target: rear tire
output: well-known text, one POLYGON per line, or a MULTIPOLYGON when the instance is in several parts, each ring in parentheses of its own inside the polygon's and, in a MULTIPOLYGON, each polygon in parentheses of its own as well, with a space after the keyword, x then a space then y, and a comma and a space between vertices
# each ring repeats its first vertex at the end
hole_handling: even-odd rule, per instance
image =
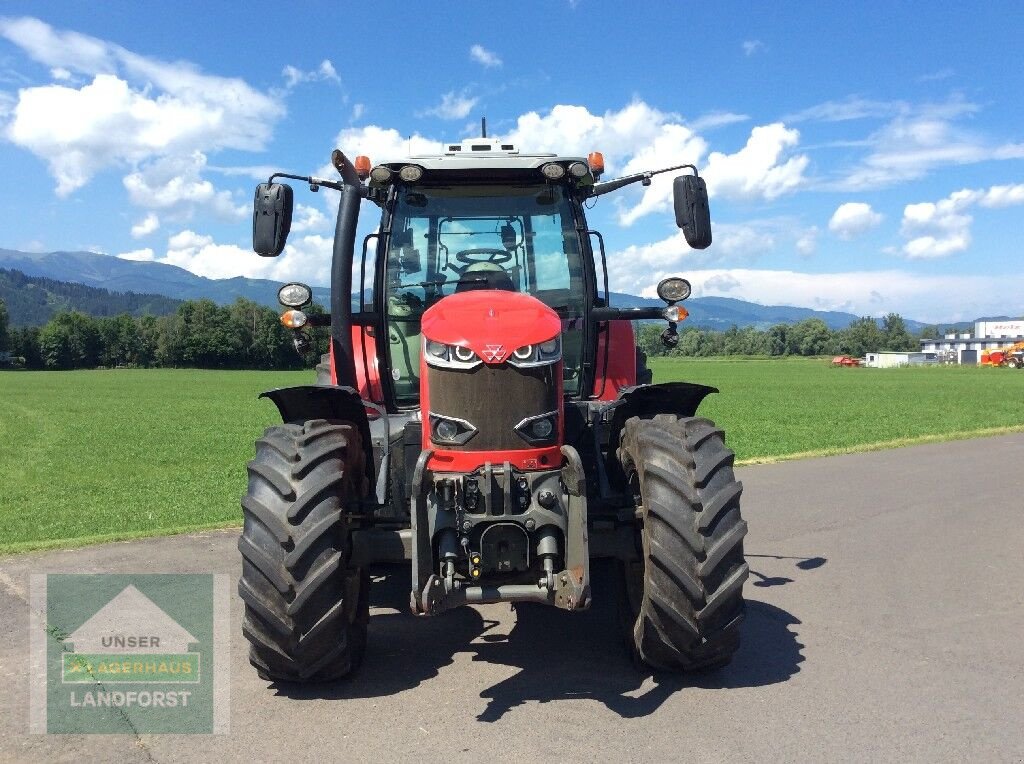
POLYGON ((742 487, 733 474, 734 453, 725 446, 723 433, 708 419, 659 415, 651 419, 632 418, 626 422, 619 458, 640 507, 639 529, 643 563, 626 567, 631 643, 635 657, 651 668, 673 671, 699 671, 727 665, 739 645, 739 628, 745 608, 741 589, 748 574, 741 543, 748 527, 740 515, 739 501, 742 487))
POLYGON ((359 496, 363 457, 357 427, 313 419, 306 422, 271 426, 256 443, 256 458, 248 464, 249 487, 242 501, 244 524, 238 546, 244 562, 238 591, 245 606, 243 632, 250 643, 250 661, 262 678, 271 681, 317 682, 340 678, 359 666, 366 642, 369 579, 366 571, 349 567, 350 529, 343 513, 351 500, 359 496))
POLYGON ((1018 368, 1021 364, 1020 360, 1015 357, 1011 357, 1006 360, 1006 365, 1010 368, 1014 368, 1014 369, 1018 368))

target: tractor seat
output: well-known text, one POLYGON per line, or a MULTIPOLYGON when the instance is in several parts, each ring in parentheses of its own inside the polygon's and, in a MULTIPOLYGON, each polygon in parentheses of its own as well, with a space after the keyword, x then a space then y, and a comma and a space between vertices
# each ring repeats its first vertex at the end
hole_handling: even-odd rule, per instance
POLYGON ((481 262, 469 265, 462 273, 455 289, 455 293, 486 289, 491 289, 509 291, 517 291, 512 279, 504 268, 496 263, 481 262))

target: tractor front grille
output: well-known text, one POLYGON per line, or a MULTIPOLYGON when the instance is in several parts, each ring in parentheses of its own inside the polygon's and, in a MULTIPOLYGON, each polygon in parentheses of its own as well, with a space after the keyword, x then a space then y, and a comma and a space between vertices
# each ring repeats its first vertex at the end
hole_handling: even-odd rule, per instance
MULTIPOLYGON (((463 370, 428 366, 429 413, 434 416, 457 418, 470 424, 477 432, 462 444, 446 444, 440 447, 451 451, 520 450, 532 447, 514 429, 525 419, 561 409, 555 376, 561 365, 555 364, 530 368, 520 368, 507 364, 493 366, 481 364, 471 369, 463 370)), ((548 445, 556 444, 557 430, 548 445)))

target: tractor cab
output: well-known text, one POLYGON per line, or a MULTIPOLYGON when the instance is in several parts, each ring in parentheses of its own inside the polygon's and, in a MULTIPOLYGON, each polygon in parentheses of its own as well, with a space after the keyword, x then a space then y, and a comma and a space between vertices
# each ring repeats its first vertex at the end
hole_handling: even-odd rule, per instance
POLYGON ((448 295, 483 290, 511 292, 534 297, 557 313, 562 325, 564 390, 567 395, 578 395, 582 375, 584 319, 594 284, 584 261, 585 243, 579 238, 579 216, 566 189, 537 182, 531 178, 485 183, 482 176, 478 183, 397 185, 389 190, 389 206, 385 208, 379 252, 382 313, 388 340, 385 361, 390 370, 395 405, 401 408, 419 405, 419 369, 423 344, 421 328, 423 313, 448 295))

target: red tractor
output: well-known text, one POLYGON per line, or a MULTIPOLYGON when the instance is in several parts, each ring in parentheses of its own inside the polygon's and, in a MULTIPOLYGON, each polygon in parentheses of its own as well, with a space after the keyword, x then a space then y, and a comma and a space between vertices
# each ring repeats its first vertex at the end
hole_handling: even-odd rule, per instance
POLYGON ((633 320, 664 319, 666 344, 674 344, 690 286, 684 278, 664 278, 657 288, 665 308, 621 309, 611 306, 603 238, 585 222, 586 201, 665 171, 691 169, 674 180, 675 216, 690 246, 703 249, 712 242, 706 187, 693 166, 685 165, 602 182, 603 159, 520 153, 515 147, 485 138, 449 145, 443 153, 371 166, 368 158, 331 155, 340 181, 276 173, 256 191, 253 231, 255 252, 274 257, 283 251, 291 220, 292 190, 279 177, 339 190, 329 317, 306 315, 312 291, 303 284, 286 284, 278 294, 299 350, 309 349, 304 327, 330 321, 330 347, 316 384, 266 391, 284 419, 258 439, 243 506, 241 597, 251 662, 264 680, 323 681, 345 676, 360 663, 367 635, 369 571, 374 563, 410 561, 410 608, 428 616, 465 604, 534 602, 576 611, 613 592, 591 590, 590 561, 597 556, 618 560, 630 649, 648 667, 672 671, 705 670, 725 665, 738 647, 745 577, 740 492, 722 430, 695 412, 712 387, 682 382, 651 383, 635 344, 633 320), (364 238, 360 259, 355 257, 356 221, 364 199, 382 210, 378 231, 364 238))

